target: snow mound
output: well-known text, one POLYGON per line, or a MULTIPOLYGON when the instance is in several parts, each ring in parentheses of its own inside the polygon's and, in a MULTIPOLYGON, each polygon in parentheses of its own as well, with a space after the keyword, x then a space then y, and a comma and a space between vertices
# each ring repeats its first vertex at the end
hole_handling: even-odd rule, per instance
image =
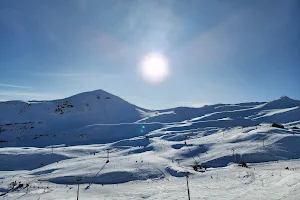
POLYGON ((57 177, 48 179, 47 181, 58 184, 78 184, 78 182, 81 184, 118 184, 138 180, 159 179, 164 178, 164 174, 157 170, 144 168, 140 168, 140 169, 124 171, 114 171, 101 174, 97 176, 87 176, 83 175, 69 176, 57 177))

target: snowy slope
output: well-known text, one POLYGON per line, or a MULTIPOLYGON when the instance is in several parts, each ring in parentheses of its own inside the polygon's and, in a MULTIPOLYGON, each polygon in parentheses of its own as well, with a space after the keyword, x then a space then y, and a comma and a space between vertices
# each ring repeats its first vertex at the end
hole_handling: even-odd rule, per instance
POLYGON ((104 91, 98 90, 76 95, 65 99, 52 101, 30 102, 13 101, 0 103, 0 198, 7 199, 75 199, 77 187, 73 184, 80 184, 80 199, 187 199, 185 176, 188 171, 192 199, 262 199, 297 199, 300 194, 300 131, 300 101, 284 97, 268 102, 243 103, 234 105, 220 104, 194 108, 181 107, 172 109, 154 111, 138 107, 104 91), (196 172, 192 166, 196 164, 208 167, 196 172), (271 127, 271 123, 283 123, 284 128, 271 127), (25 185, 16 188, 10 184, 15 181, 25 185), (250 168, 244 168, 237 165, 243 161, 248 164, 250 168))
POLYGON ((98 123, 106 124, 123 123, 128 123, 136 121, 141 118, 141 108, 131 104, 118 97, 101 90, 98 90, 90 92, 83 93, 64 99, 50 101, 28 102, 16 101, 0 102, 0 108, 1 112, 0 117, 0 123, 3 127, 6 124, 15 123, 34 122, 34 123, 41 122, 47 125, 40 125, 41 127, 46 128, 51 126, 51 130, 59 131, 67 129, 78 128, 88 125, 98 123))

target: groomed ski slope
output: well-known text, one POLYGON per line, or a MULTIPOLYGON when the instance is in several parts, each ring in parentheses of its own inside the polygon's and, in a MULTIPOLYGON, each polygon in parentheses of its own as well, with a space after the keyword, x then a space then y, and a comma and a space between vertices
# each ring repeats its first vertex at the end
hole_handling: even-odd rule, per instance
POLYGON ((1 102, 0 111, 5 108, 5 113, 1 112, 0 117, 1 123, 0 142, 0 199, 75 199, 77 194, 77 184, 79 183, 79 199, 187 199, 186 174, 188 171, 191 199, 299 199, 300 193, 300 130, 294 127, 300 127, 299 101, 284 97, 269 102, 247 103, 232 105, 222 104, 193 108, 183 107, 157 111, 140 108, 106 92, 99 90, 73 96, 63 100, 36 102, 22 114, 18 114, 19 105, 23 102, 1 102), (68 111, 61 114, 51 110, 54 102, 66 102, 73 102, 68 111), (194 171, 192 165, 199 164, 207 166, 206 170, 194 171), (25 185, 17 189, 12 189, 11 183, 15 181, 25 185), (284 129, 271 127, 272 122, 281 123, 286 127, 284 129), (237 165, 244 160, 250 166, 246 168, 237 165), (82 111, 82 106, 86 106, 87 101, 92 109, 82 111), (103 114, 110 113, 109 109, 113 110, 105 120, 103 114), (37 117, 36 111, 42 112, 37 117), (99 99, 97 95, 105 96, 99 99))

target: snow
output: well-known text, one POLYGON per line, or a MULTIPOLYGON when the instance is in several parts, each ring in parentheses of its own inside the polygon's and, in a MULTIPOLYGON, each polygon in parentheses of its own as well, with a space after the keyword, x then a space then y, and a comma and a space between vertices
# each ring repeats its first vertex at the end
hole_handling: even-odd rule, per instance
POLYGON ((101 90, 79 94, 62 100, 32 102, 12 101, 0 103, 0 199, 75 199, 79 183, 79 199, 187 199, 186 180, 187 172, 192 199, 297 199, 300 194, 300 131, 291 127, 300 127, 300 101, 284 97, 268 102, 244 103, 231 105, 227 104, 210 105, 198 108, 181 107, 172 109, 155 111, 146 109, 133 105, 118 97, 101 90), (206 170, 195 171, 192 166, 196 164, 207 166, 206 170), (271 127, 271 123, 284 123, 285 129, 271 127), (11 183, 15 181, 25 185, 12 189, 11 183), (249 165, 248 169, 237 165, 243 160, 249 165))

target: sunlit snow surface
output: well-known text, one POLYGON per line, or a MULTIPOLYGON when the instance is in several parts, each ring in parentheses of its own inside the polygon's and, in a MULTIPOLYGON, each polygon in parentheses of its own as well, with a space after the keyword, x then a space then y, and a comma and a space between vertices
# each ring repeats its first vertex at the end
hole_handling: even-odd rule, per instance
POLYGON ((284 97, 270 102, 237 104, 233 105, 222 104, 193 108, 180 107, 172 109, 156 111, 140 108, 101 90, 73 96, 62 100, 42 102, 0 102, 0 199, 76 199, 78 182, 79 184, 79 199, 187 199, 186 181, 185 174, 189 172, 189 180, 191 199, 299 199, 300 193, 300 130, 291 128, 300 127, 300 102, 284 97), (197 172, 190 166, 196 163, 208 166, 207 171, 197 172), (12 181, 21 182, 25 186, 11 190, 12 181), (273 122, 285 124, 285 129, 270 127, 273 122), (244 160, 250 168, 244 168, 237 165, 244 160), (27 182, 29 187, 25 188, 27 182))

